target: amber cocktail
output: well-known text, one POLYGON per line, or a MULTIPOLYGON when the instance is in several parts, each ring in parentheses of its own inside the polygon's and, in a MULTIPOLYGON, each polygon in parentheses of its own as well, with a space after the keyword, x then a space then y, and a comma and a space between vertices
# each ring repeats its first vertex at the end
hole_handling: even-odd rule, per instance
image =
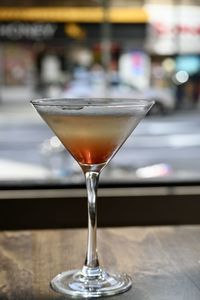
POLYGON ((51 281, 51 285, 54 290, 63 294, 78 298, 90 298, 113 295, 124 292, 130 288, 132 284, 130 276, 125 273, 121 274, 107 271, 99 265, 97 250, 97 241, 96 236, 97 222, 96 199, 98 182, 100 173, 120 148, 138 124, 144 117, 153 104, 153 101, 144 100, 122 99, 98 99, 93 98, 89 99, 44 99, 31 101, 40 115, 54 132, 66 148, 79 164, 82 169, 86 179, 86 184, 88 196, 88 239, 85 263, 80 270, 76 270, 66 271, 59 274, 51 281))

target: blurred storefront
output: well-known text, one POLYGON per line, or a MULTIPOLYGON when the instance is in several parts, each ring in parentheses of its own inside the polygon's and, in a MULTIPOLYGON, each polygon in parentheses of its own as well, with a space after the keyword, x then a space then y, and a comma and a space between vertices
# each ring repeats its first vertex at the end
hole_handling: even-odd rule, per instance
MULTIPOLYGON (((2 7, 0 10, 0 51, 1 95, 3 99, 7 99, 19 96, 21 100, 28 97, 36 91, 40 91, 41 85, 52 83, 58 87, 64 85, 67 81, 72 71, 76 65, 81 64, 88 68, 92 64, 100 64, 102 59, 102 22, 104 19, 104 13, 102 8, 98 7, 43 7, 39 8, 35 7, 24 7, 19 8, 13 7, 2 7)), ((118 64, 119 58, 122 53, 134 50, 143 50, 146 33, 147 17, 146 11, 142 8, 133 7, 125 8, 122 7, 109 9, 109 21, 111 24, 111 36, 110 49, 111 53, 110 68, 114 70, 118 69, 118 64)))
MULTIPOLYGON (((105 23, 105 12, 100 5, 86 7, 80 6, 56 7, 51 6, 41 7, 36 6, 8 7, 0 7, 0 98, 8 100, 14 98, 21 100, 32 98, 34 93, 45 96, 42 92, 45 86, 53 85, 53 90, 56 94, 67 84, 75 68, 80 65, 93 71, 100 70, 103 48, 102 44, 103 26, 103 20, 105 23)), ((117 74, 127 83, 141 90, 151 86, 157 89, 171 89, 176 96, 177 108, 182 106, 185 101, 187 106, 195 106, 199 102, 200 46, 200 8, 189 3, 182 5, 182 1, 164 1, 160 4, 149 4, 157 1, 138 1, 138 6, 129 5, 113 6, 116 2, 110 1, 111 6, 107 12, 107 22, 109 23, 110 37, 109 49, 110 55, 108 67, 114 82, 117 80, 117 74)))
MULTIPOLYGON (((174 87, 174 91, 176 96, 176 104, 177 108, 185 107, 188 108, 196 107, 200 99, 200 6, 184 5, 146 5, 145 7, 148 12, 149 18, 149 23, 146 44, 146 49, 151 56, 152 66, 152 71, 151 84, 157 86, 163 87, 168 86, 174 87), (161 11, 165 11, 161 19, 161 11)), ((182 4, 178 2, 172 4, 182 4)))

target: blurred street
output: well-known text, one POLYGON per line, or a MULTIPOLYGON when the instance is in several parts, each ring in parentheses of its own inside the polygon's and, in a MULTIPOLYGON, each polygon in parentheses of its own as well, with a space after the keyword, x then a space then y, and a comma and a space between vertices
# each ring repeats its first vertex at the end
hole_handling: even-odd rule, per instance
MULTIPOLYGON (((102 174, 102 180, 129 181, 154 179, 158 180, 195 180, 200 179, 200 131, 199 133, 200 123, 199 112, 192 112, 181 112, 175 113, 165 116, 148 116, 141 123, 116 156, 102 174)), ((9 102, 6 104, 2 104, 0 108, 0 180, 31 180, 62 179, 66 177, 68 182, 71 182, 83 180, 78 167, 69 156, 63 151, 62 147, 50 147, 49 141, 54 135, 47 127, 30 104, 9 102)))
POLYGON ((153 181, 178 180, 187 182, 200 179, 200 120, 199 116, 200 110, 200 8, 198 0, 160 1, 149 0, 127 1, 98 1, 94 0, 82 1, 55 1, 49 0, 41 6, 40 1, 22 1, 6 0, 0 4, 0 176, 1 183, 14 181, 23 184, 28 181, 33 182, 63 181, 67 183, 81 183, 84 179, 81 170, 30 104, 30 99, 43 98, 86 98, 90 97, 111 98, 147 99, 156 101, 149 114, 141 123, 119 152, 104 170, 100 179, 105 182, 127 183, 146 180, 153 181))

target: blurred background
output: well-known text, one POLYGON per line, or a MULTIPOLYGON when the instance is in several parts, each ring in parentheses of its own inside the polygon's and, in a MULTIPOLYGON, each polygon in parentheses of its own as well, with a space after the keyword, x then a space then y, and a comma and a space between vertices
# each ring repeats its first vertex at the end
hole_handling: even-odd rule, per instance
POLYGON ((200 4, 198 0, 168 0, 163 1, 149 0, 42 0, 1 0, 0 7, 0 186, 8 186, 14 183, 23 187, 30 183, 34 185, 41 183, 70 185, 83 183, 84 179, 79 167, 44 123, 30 104, 31 99, 45 97, 122 97, 155 99, 156 103, 151 112, 136 130, 113 160, 102 173, 101 182, 108 184, 129 184, 141 182, 177 182, 188 183, 200 180, 200 66, 200 4))

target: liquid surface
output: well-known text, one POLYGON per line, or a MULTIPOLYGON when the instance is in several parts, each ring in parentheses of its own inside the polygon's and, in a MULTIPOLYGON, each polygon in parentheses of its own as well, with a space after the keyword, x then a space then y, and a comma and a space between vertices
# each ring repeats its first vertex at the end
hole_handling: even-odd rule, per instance
POLYGON ((89 165, 106 163, 116 152, 124 142, 142 118, 141 116, 134 116, 130 114, 110 115, 81 115, 55 114, 42 112, 41 115, 63 144, 65 147, 80 164, 89 165))

